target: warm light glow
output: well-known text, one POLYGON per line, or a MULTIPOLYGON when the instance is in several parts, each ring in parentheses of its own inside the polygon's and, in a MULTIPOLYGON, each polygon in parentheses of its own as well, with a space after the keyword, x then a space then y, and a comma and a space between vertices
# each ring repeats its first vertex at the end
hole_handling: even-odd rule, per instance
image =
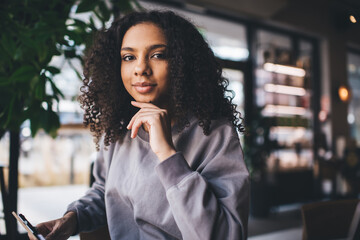
POLYGON ((306 73, 304 69, 295 67, 282 65, 270 63, 266 63, 264 64, 264 68, 266 71, 273 72, 283 74, 300 77, 304 77, 306 73))
POLYGON ((344 102, 348 101, 350 96, 349 91, 347 88, 348 87, 342 86, 340 87, 339 88, 338 93, 340 100, 344 102))
POLYGON ((265 91, 270 92, 282 94, 294 95, 299 96, 303 96, 306 94, 306 90, 303 88, 290 86, 271 84, 265 84, 264 89, 265 91))
POLYGON ((356 23, 357 21, 358 20, 354 17, 356 16, 350 15, 349 18, 352 23, 356 23))
POLYGON ((306 109, 302 107, 298 107, 279 105, 266 105, 266 106, 263 111, 264 115, 276 115, 280 114, 287 115, 305 115, 306 113, 306 109))

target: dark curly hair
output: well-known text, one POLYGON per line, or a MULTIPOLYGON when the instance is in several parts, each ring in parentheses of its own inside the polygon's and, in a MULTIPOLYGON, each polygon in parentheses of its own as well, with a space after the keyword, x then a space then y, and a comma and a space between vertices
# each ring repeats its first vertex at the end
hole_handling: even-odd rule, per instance
POLYGON ((121 79, 120 68, 121 63, 120 50, 123 38, 128 29, 137 24, 147 22, 153 23, 162 29, 167 41, 167 57, 169 66, 170 92, 172 104, 171 110, 172 116, 183 130, 189 123, 187 117, 190 112, 197 117, 205 135, 209 134, 212 119, 226 118, 232 122, 239 132, 243 132, 242 119, 231 98, 225 96, 228 80, 222 77, 222 69, 209 46, 194 25, 187 20, 169 11, 151 11, 149 12, 134 12, 114 21, 109 29, 100 31, 96 36, 91 49, 86 53, 83 84, 79 100, 85 112, 84 117, 84 125, 89 127, 94 136, 97 149, 101 138, 103 135, 105 147, 123 137, 127 131, 126 126, 137 110, 130 103, 132 99, 124 87, 121 79))

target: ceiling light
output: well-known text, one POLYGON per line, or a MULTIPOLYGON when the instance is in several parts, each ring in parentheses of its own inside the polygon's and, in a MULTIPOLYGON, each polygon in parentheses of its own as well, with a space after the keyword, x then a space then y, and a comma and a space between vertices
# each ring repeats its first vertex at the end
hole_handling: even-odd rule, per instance
POLYGON ((264 68, 266 71, 273 72, 283 74, 300 77, 304 77, 306 72, 305 71, 304 69, 290 66, 283 65, 270 63, 266 63, 264 64, 264 68))
POLYGON ((279 105, 266 105, 266 106, 263 111, 263 114, 268 116, 279 115, 305 115, 306 113, 306 109, 302 107, 298 107, 279 105))
POLYGON ((282 94, 293 95, 298 96, 302 96, 306 95, 306 91, 304 88, 298 87, 289 86, 272 84, 265 84, 264 89, 266 92, 270 92, 282 94))

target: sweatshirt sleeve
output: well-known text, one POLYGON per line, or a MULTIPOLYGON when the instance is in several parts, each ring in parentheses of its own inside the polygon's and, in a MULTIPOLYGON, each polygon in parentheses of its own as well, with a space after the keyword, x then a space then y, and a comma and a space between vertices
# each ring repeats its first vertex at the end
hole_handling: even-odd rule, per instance
POLYGON ((77 214, 78 226, 77 232, 90 231, 94 230, 97 228, 106 224, 106 215, 104 198, 106 170, 104 162, 103 153, 102 148, 97 154, 96 160, 94 164, 93 173, 95 180, 91 187, 82 198, 70 204, 67 209, 67 212, 72 211, 77 214))
POLYGON ((240 145, 239 140, 230 127, 225 127, 213 136, 206 137, 207 140, 191 146, 202 152, 196 155, 200 164, 196 167, 192 166, 190 167, 183 154, 179 152, 157 165, 156 170, 160 180, 166 190, 166 195, 176 222, 182 234, 183 239, 199 239, 203 240, 208 239, 234 239, 238 240, 247 238, 247 225, 249 209, 249 185, 248 172, 243 159, 243 154, 240 145))

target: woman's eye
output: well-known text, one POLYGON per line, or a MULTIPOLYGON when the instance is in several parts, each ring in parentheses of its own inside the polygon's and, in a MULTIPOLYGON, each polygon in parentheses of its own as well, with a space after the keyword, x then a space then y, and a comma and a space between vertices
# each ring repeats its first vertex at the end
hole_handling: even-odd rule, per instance
POLYGON ((165 59, 165 54, 163 53, 156 53, 152 55, 153 58, 160 59, 165 59))
POLYGON ((125 55, 127 56, 123 56, 122 60, 123 58, 123 61, 130 61, 134 59, 134 57, 130 55, 125 55))

